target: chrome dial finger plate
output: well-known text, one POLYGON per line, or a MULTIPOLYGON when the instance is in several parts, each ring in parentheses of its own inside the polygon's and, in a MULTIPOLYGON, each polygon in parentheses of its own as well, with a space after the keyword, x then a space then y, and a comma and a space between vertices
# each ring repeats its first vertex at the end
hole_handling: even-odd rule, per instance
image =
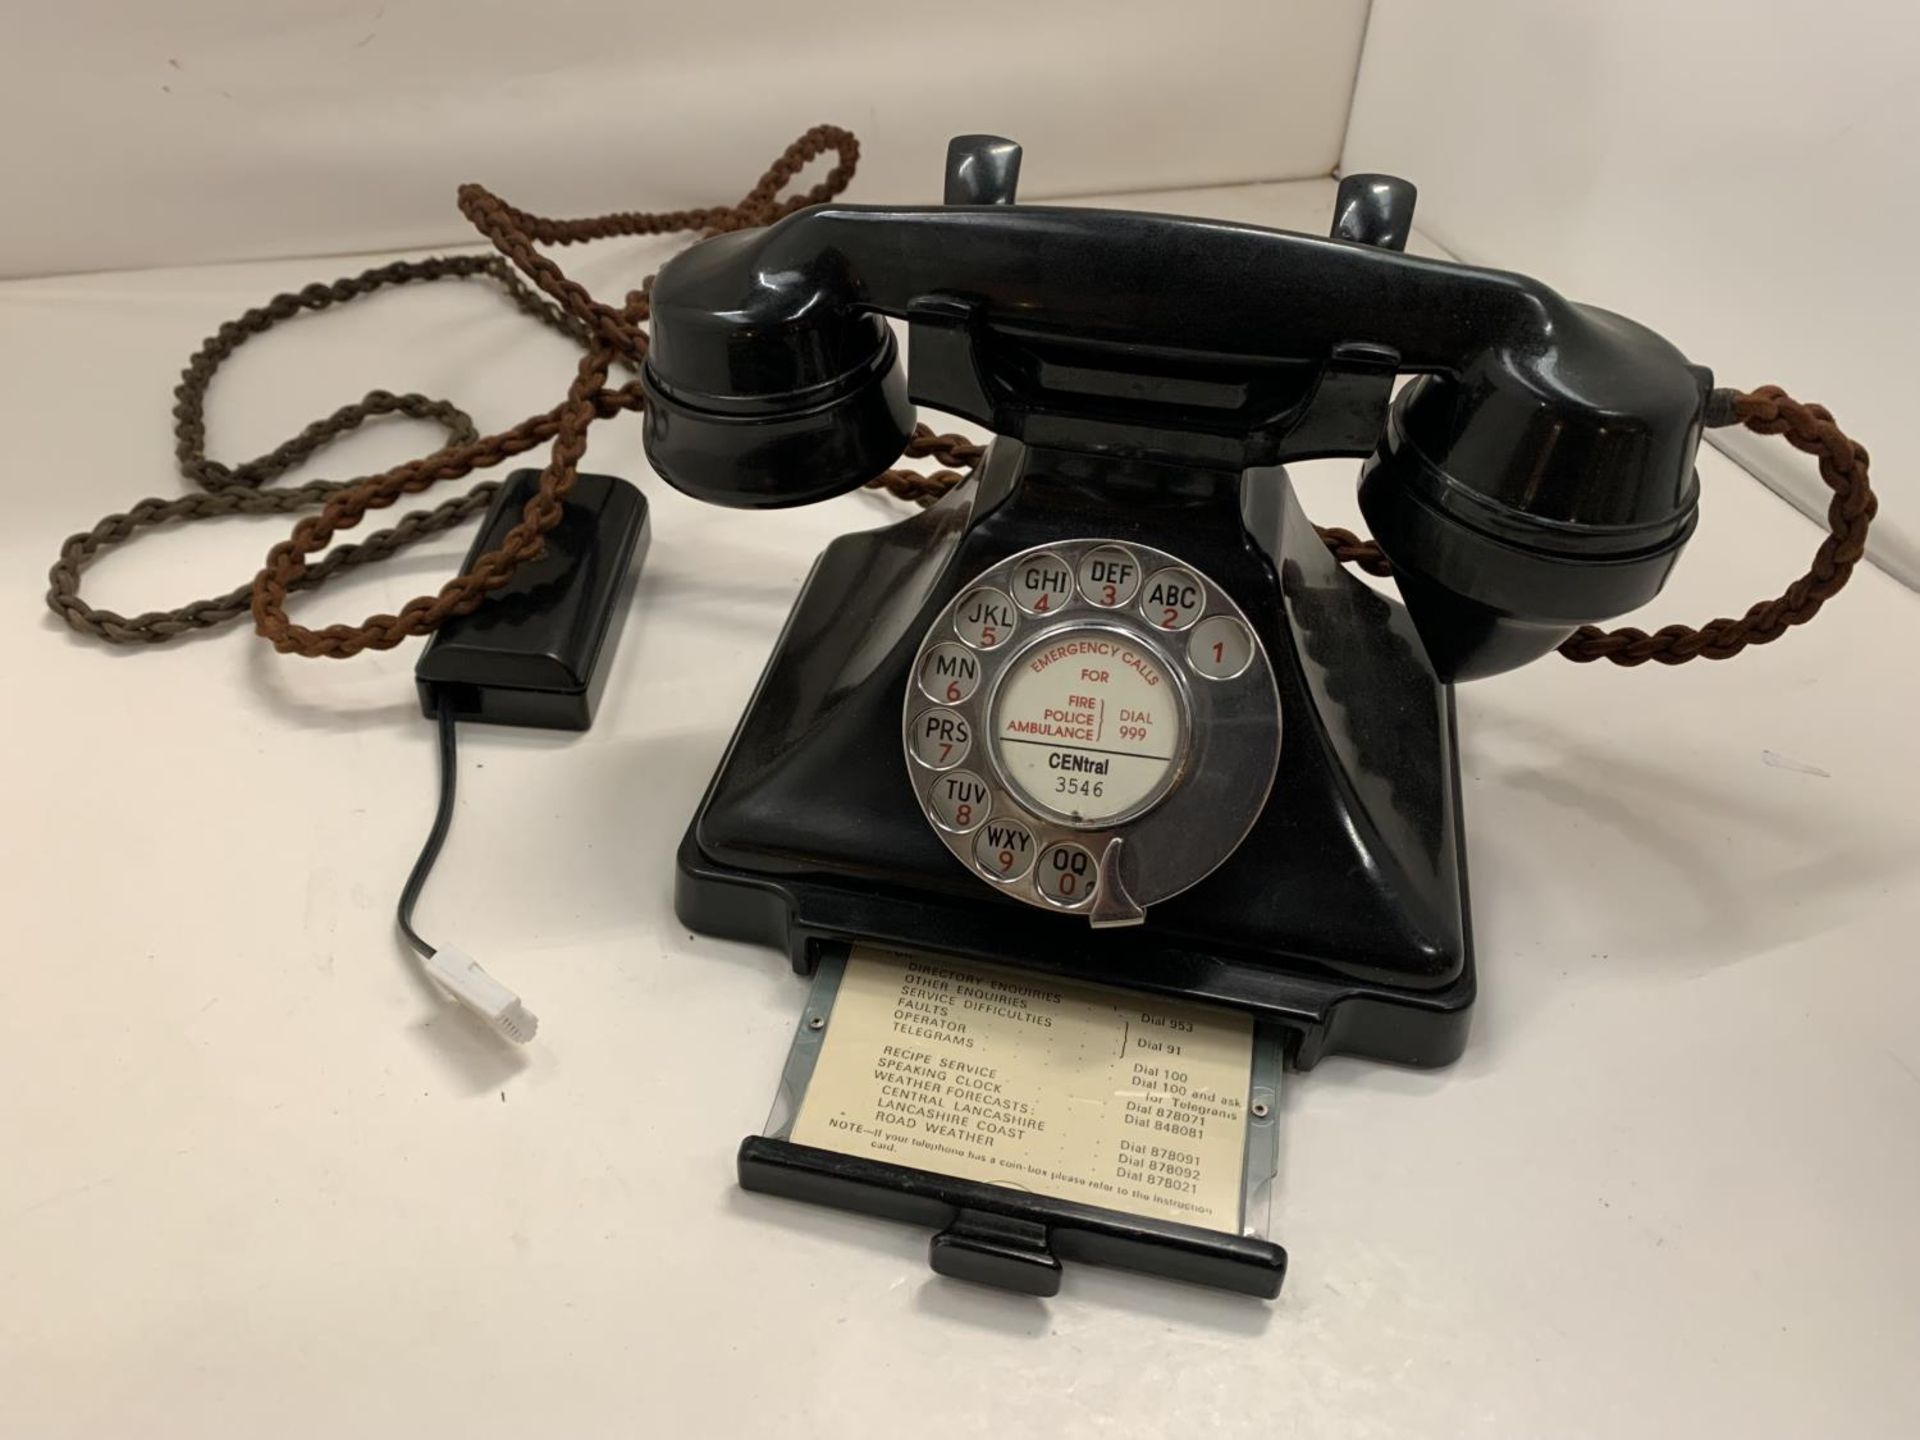
POLYGON ((969 580, 933 621, 913 662, 902 717, 908 772, 923 812, 956 859, 993 888, 1048 911, 1084 914, 1100 925, 1138 921, 1149 906, 1191 887, 1228 858, 1265 808, 1277 768, 1282 727, 1277 690, 1265 647, 1235 602, 1205 574, 1165 551, 1130 542, 1088 536, 1023 550, 969 580))

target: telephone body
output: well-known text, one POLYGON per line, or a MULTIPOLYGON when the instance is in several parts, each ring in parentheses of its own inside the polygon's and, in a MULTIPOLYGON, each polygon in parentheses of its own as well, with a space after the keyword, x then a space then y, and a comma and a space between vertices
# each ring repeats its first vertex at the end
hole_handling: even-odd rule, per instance
POLYGON ((1657 593, 1696 523, 1695 460, 1712 378, 1654 332, 1520 276, 1405 255, 1415 190, 1391 176, 1348 176, 1327 238, 1184 217, 1015 204, 1019 148, 992 136, 953 141, 941 207, 815 206, 771 226, 707 239, 664 266, 653 289, 645 438, 652 465, 677 489, 723 504, 776 507, 827 498, 862 484, 899 457, 920 403, 981 422, 996 435, 972 479, 909 520, 835 540, 817 560, 678 854, 677 912, 695 930, 781 947, 805 974, 826 945, 860 942, 953 955, 1235 1006, 1285 1030, 1295 1067, 1339 1051, 1416 1065, 1444 1065, 1462 1050, 1475 987, 1452 686, 1544 656, 1578 627, 1632 610, 1657 593), (1360 456, 1362 511, 1394 568, 1399 604, 1344 572, 1300 508, 1287 461, 1360 456), (887 316, 907 324, 905 370, 887 316))

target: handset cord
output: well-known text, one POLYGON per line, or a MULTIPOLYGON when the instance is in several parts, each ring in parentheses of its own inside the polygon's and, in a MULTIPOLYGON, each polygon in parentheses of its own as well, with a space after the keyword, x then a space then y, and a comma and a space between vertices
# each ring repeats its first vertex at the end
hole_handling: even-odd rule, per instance
MULTIPOLYGON (((181 473, 199 493, 147 499, 66 540, 49 575, 48 606, 78 632, 111 644, 158 644, 251 614, 257 631, 283 653, 336 659, 396 645, 475 608, 539 550, 575 480, 592 422, 644 406, 637 380, 608 386, 614 367, 636 374, 647 350, 650 278, 615 308, 597 300, 534 246, 680 232, 705 236, 767 224, 841 194, 856 171, 860 146, 851 132, 821 124, 797 138, 736 205, 709 209, 554 219, 519 210, 476 184, 461 186, 458 206, 499 254, 400 261, 279 296, 221 326, 189 359, 175 392, 175 454, 181 473), (206 456, 205 404, 218 368, 247 340, 304 311, 320 311, 395 285, 483 277, 498 283, 515 306, 585 349, 565 400, 496 434, 480 437, 470 417, 447 400, 376 390, 320 419, 272 451, 232 467, 206 456), (341 570, 380 560, 487 509, 499 486, 487 481, 431 509, 411 511, 360 541, 328 547, 336 535, 405 496, 494 465, 548 441, 550 454, 519 524, 468 570, 393 614, 315 629, 293 623, 285 610, 289 593, 316 587, 341 570), (240 513, 288 513, 317 508, 269 553, 251 584, 168 610, 127 617, 91 605, 80 595, 81 574, 97 556, 153 526, 240 513), (270 490, 268 482, 370 420, 395 414, 439 422, 449 435, 443 448, 374 475, 270 490), (783 200, 780 195, 805 166, 830 151, 838 161, 817 185, 783 200)), ((1728 658, 1807 622, 1846 584, 1861 557, 1877 503, 1868 479, 1868 452, 1841 431, 1825 407, 1798 402, 1775 385, 1748 393, 1716 389, 1709 402, 1708 426, 1740 424, 1818 457, 1820 475, 1831 491, 1825 536, 1809 569, 1778 597, 1758 602, 1739 617, 1658 629, 1580 627, 1558 650, 1567 659, 1630 666, 1728 658)), ((928 505, 966 478, 983 450, 964 438, 919 425, 905 450, 908 458, 933 458, 946 468, 930 474, 890 469, 868 485, 928 505)), ((1391 574, 1379 546, 1339 527, 1315 527, 1334 557, 1376 576, 1391 574)))

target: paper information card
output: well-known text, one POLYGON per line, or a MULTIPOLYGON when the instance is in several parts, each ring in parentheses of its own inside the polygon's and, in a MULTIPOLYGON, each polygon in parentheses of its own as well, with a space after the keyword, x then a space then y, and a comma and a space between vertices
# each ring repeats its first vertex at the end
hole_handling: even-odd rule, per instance
POLYGON ((1254 1037, 1251 1017, 1236 1012, 993 967, 856 947, 848 962, 790 1138, 795 1142, 958 1177, 1232 1233, 1240 1231, 1254 1037))

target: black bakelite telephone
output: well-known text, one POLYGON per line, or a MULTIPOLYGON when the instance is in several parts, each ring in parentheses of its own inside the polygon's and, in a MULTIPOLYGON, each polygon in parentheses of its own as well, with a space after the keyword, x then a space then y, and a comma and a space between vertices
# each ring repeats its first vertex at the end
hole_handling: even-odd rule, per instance
POLYGON ((644 384, 648 458, 677 489, 722 505, 785 506, 827 498, 867 481, 903 452, 919 402, 981 422, 997 435, 972 483, 900 525, 837 539, 819 559, 679 853, 678 912, 696 930, 780 946, 807 973, 823 943, 860 940, 984 959, 1237 1006, 1286 1027, 1298 1067, 1333 1051, 1438 1066, 1462 1050, 1474 983, 1450 682, 1504 672, 1552 650, 1579 625, 1629 611, 1657 593, 1696 523, 1695 458, 1712 379, 1654 332, 1519 276, 1406 256, 1414 187, 1380 175, 1343 180, 1330 239, 1135 212, 1013 205, 1019 150, 991 137, 962 137, 950 152, 944 207, 826 206, 695 245, 658 274, 644 384), (1284 463, 1339 454, 1363 457, 1361 505, 1399 583, 1404 609, 1342 572, 1298 507, 1284 463), (907 322, 905 372, 888 316, 907 322))
MULTIPOLYGON (((276 298, 223 326, 190 358, 176 394, 176 454, 203 493, 145 501, 68 539, 50 575, 49 605, 73 630, 113 644, 158 644, 247 614, 281 652, 341 658, 433 632, 415 673, 440 733, 441 803, 396 918, 436 984, 524 1043, 535 1017, 466 955, 422 940, 410 916, 452 815, 456 720, 586 729, 647 530, 645 499, 622 479, 578 473, 591 421, 645 406, 645 446, 660 475, 696 498, 748 508, 804 504, 871 483, 919 496, 954 480, 884 471, 905 449, 963 441, 915 435, 914 402, 975 419, 996 434, 970 479, 910 520, 834 541, 817 562, 679 852, 678 914, 696 930, 783 947, 802 974, 856 943, 988 961, 1239 1008, 1300 1069, 1338 1052, 1432 1067, 1460 1054, 1475 991, 1451 687, 1548 654, 1628 664, 1728 657, 1813 617, 1860 560, 1875 507, 1864 453, 1825 412, 1775 390, 1725 392, 1654 332, 1515 275, 1406 256, 1414 187, 1389 176, 1347 176, 1327 239, 1198 219, 1013 204, 1020 150, 997 137, 962 136, 950 145, 943 207, 825 205, 851 178, 858 143, 823 125, 799 138, 736 207, 554 221, 464 186, 461 208, 502 253, 401 261, 276 298), (205 455, 204 400, 215 371, 246 338, 290 317, 402 284, 483 275, 586 350, 566 401, 485 438, 451 402, 374 390, 256 460, 230 467, 205 455), (1699 628, 1593 630, 1656 595, 1695 526, 1701 429, 1737 421, 1815 455, 1834 497, 1813 567, 1778 598, 1699 628), (88 562, 146 527, 243 511, 311 509, 246 588, 133 618, 90 606, 78 592, 88 562), (459 577, 391 614, 314 630, 287 615, 288 594, 446 528, 485 505, 489 514, 459 577), (714 230, 617 309, 595 300, 534 246, 689 228, 714 230), (440 421, 451 435, 443 449, 357 481, 261 488, 333 438, 391 413, 440 421), (1379 549, 1308 522, 1287 479, 1286 461, 1361 456, 1360 501, 1379 549), (550 460, 309 560, 370 512, 545 441, 550 460), (805 195, 779 198, 800 168, 832 149, 841 162, 805 195), (1392 572, 1404 605, 1345 573, 1341 559, 1392 572), (905 371, 889 318, 906 325, 905 371)), ((942 1226, 935 1268, 1047 1294, 1076 1255, 1272 1296, 1286 1267, 1279 1245, 796 1144, 773 1133, 742 1144, 743 1185, 942 1226)))

